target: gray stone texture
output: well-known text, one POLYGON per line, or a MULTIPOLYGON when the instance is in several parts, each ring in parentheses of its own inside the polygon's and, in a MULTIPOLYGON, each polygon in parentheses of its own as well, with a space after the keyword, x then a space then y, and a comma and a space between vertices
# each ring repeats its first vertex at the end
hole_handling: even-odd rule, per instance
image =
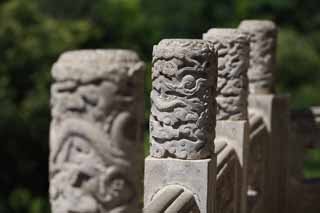
POLYGON ((246 20, 241 22, 239 29, 250 37, 250 63, 248 72, 249 84, 249 89, 250 93, 261 94, 269 94, 274 92, 274 75, 276 63, 276 54, 277 32, 277 28, 275 24, 271 21, 259 20, 246 20))
POLYGON ((215 144, 216 148, 218 174, 217 179, 217 191, 216 212, 231 212, 235 213, 240 212, 246 213, 246 184, 247 164, 246 155, 248 140, 248 127, 247 120, 248 116, 247 109, 248 85, 247 71, 249 64, 249 41, 247 36, 236 29, 214 29, 209 30, 203 37, 206 40, 213 42, 215 48, 218 52, 218 73, 217 96, 217 120, 215 144))
MULTIPOLYGON (((154 199, 162 199, 159 203, 159 208, 167 210, 174 207, 181 202, 183 203, 183 197, 170 199, 171 194, 166 200, 165 197, 160 195, 164 192, 160 190, 169 190, 172 185, 184 190, 176 191, 177 197, 182 191, 187 192, 192 192, 196 204, 195 204, 192 212, 198 212, 197 209, 202 213, 210 213, 214 212, 215 190, 216 164, 216 158, 197 160, 186 160, 170 158, 159 158, 147 157, 145 161, 145 177, 144 204, 147 210, 150 208, 150 203, 156 203, 154 199), (178 203, 174 204, 175 199, 178 203)), ((155 211, 151 213, 157 213, 155 211)), ((164 212, 163 210, 158 212, 164 212)))
POLYGON ((146 208, 145 207, 143 213, 154 213, 158 212, 171 213, 177 213, 181 212, 186 213, 200 213, 199 209, 195 200, 192 192, 178 185, 169 185, 161 189, 154 195, 152 200, 146 208))
POLYGON ((209 158, 213 152, 214 146, 213 141, 214 137, 215 117, 215 110, 216 106, 215 99, 217 63, 217 56, 212 43, 208 41, 185 39, 165 39, 153 48, 152 73, 152 81, 150 127, 150 143, 151 141, 150 156, 158 158, 163 158, 170 157, 182 159, 198 159, 209 158))
POLYGON ((236 29, 225 29, 213 28, 203 35, 203 39, 212 41, 216 50, 218 51, 218 73, 217 96, 216 98, 217 102, 217 120, 243 120, 247 119, 247 107, 248 85, 247 71, 249 64, 249 41, 247 36, 236 29))
POLYGON ((50 130, 50 200, 53 213, 69 213, 138 212, 142 211, 140 200, 142 195, 143 187, 141 181, 143 173, 143 87, 145 66, 136 53, 128 50, 83 50, 64 53, 52 67, 53 84, 51 90, 51 104, 52 120, 50 130))
POLYGON ((239 191, 240 183, 238 177, 240 174, 239 166, 239 162, 237 158, 233 149, 227 149, 227 146, 218 157, 218 160, 221 163, 218 163, 218 173, 216 183, 217 187, 216 194, 217 192, 216 199, 215 213, 226 213, 224 212, 233 213, 240 212, 240 205, 239 207, 240 202, 239 191), (219 158, 224 158, 220 160, 219 158))
POLYGON ((247 204, 246 200, 247 194, 247 163, 249 146, 248 142, 249 140, 248 136, 249 132, 248 123, 245 119, 242 121, 217 121, 216 130, 215 149, 215 153, 217 156, 217 174, 218 172, 217 181, 217 195, 216 208, 217 212, 230 212, 235 213, 239 212, 246 213, 247 204))
POLYGON ((266 124, 263 119, 261 113, 254 111, 249 111, 250 136, 249 145, 250 148, 248 154, 248 189, 247 196, 248 194, 247 202, 248 200, 247 213, 262 213, 267 212, 263 204, 266 202, 266 195, 265 191, 267 186, 267 181, 268 177, 266 176, 267 172, 267 162, 269 137, 269 133, 266 124))
MULTIPOLYGON (((267 177, 262 186, 260 193, 264 200, 263 206, 264 212, 271 212, 278 213, 286 212, 286 194, 288 182, 288 172, 287 168, 288 162, 288 152, 287 154, 289 139, 289 99, 287 96, 266 94, 262 95, 251 94, 249 97, 249 112, 261 116, 268 133, 267 139, 262 133, 260 140, 266 143, 263 147, 266 147, 264 152, 259 155, 263 155, 266 162, 264 177, 267 177)), ((249 161, 249 171, 251 171, 252 167, 257 166, 256 162, 249 161)), ((250 141, 250 149, 251 145, 252 141, 250 141)), ((254 208, 256 207, 252 206, 250 207, 254 208)), ((263 166, 262 162, 260 165, 263 166)))

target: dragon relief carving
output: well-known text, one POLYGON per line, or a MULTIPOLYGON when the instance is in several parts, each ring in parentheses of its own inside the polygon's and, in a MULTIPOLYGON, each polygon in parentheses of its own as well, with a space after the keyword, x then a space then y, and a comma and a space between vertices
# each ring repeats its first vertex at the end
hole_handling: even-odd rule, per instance
POLYGON ((277 27, 273 22, 269 21, 250 20, 246 20, 241 22, 239 29, 250 37, 250 61, 248 73, 249 83, 249 87, 250 93, 274 93, 274 75, 276 63, 276 54, 277 32, 277 27))
POLYGON ((216 68, 217 64, 216 53, 211 42, 200 40, 176 39, 162 40, 156 47, 154 45, 152 67, 152 86, 151 99, 152 105, 150 119, 150 138, 151 144, 150 153, 152 157, 160 158, 171 157, 182 159, 200 159, 209 157, 213 150, 213 146, 215 119, 215 105, 216 68))
POLYGON ((142 135, 143 109, 143 100, 141 96, 143 92, 144 66, 135 53, 127 50, 90 50, 69 52, 62 55, 52 69, 52 74, 55 81, 52 86, 51 93, 52 119, 50 131, 50 200, 53 213, 90 213, 113 212, 140 212, 138 205, 142 189, 141 182, 143 171, 143 142, 142 135))
POLYGON ((247 119, 247 107, 248 85, 247 71, 249 64, 249 42, 247 37, 239 31, 235 29, 223 29, 213 28, 203 35, 203 39, 212 41, 216 50, 218 51, 218 68, 217 101, 217 120, 243 120, 247 119))

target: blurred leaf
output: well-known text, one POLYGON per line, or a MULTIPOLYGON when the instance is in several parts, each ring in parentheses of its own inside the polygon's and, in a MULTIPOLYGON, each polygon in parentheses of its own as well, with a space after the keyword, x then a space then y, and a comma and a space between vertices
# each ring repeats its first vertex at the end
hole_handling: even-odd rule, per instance
POLYGON ((278 60, 278 67, 276 73, 278 86, 281 92, 291 93, 293 105, 297 107, 301 107, 309 105, 320 105, 320 94, 317 92, 320 84, 320 54, 309 39, 304 35, 298 33, 292 30, 282 28, 279 35, 278 60))

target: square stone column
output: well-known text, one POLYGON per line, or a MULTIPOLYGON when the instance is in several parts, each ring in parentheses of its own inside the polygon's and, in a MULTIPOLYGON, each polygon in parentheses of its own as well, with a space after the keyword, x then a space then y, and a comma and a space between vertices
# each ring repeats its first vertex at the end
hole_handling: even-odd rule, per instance
POLYGON ((217 213, 230 212, 246 212, 247 204, 247 168, 248 160, 249 140, 248 136, 249 134, 248 121, 217 121, 216 128, 216 137, 215 141, 217 160, 217 196, 216 194, 217 202, 216 206, 217 213))
POLYGON ((150 155, 145 161, 145 179, 144 212, 150 213, 161 212, 171 213, 176 212, 189 212, 214 213, 216 170, 216 159, 214 153, 215 123, 216 113, 216 103, 215 99, 217 75, 217 56, 213 45, 210 41, 187 39, 165 39, 153 48, 151 106, 150 124, 150 155))
POLYGON ((217 156, 218 169, 217 184, 217 194, 216 211, 219 213, 229 212, 236 213, 246 213, 247 170, 248 130, 248 113, 247 109, 248 83, 247 72, 249 64, 249 41, 247 36, 238 29, 227 29, 213 28, 203 35, 203 38, 213 42, 218 52, 218 73, 217 98, 217 120, 215 146, 215 152, 217 156))
POLYGON ((265 150, 266 170, 264 175, 267 179, 264 188, 261 193, 265 195, 265 201, 264 206, 265 212, 285 212, 286 206, 286 196, 288 173, 287 169, 288 161, 288 152, 287 154, 289 139, 289 97, 285 96, 269 94, 264 95, 262 94, 251 94, 249 97, 249 111, 260 116, 265 124, 269 135, 267 140, 262 138, 262 140, 266 140, 266 152, 265 150))
MULTIPOLYGON (((287 156, 288 140, 289 111, 288 97, 279 95, 276 95, 275 88, 276 56, 277 32, 278 32, 276 24, 268 20, 243 20, 238 28, 249 37, 250 43, 250 64, 248 72, 250 94, 249 99, 250 128, 252 129, 250 136, 253 141, 250 142, 253 148, 257 148, 258 155, 256 157, 252 156, 251 160, 258 161, 266 161, 265 163, 257 162, 249 162, 250 179, 249 194, 250 205, 253 212, 261 212, 255 209, 255 205, 259 206, 263 205, 264 212, 281 213, 286 211, 286 201, 287 173, 288 160, 287 156), (259 173, 265 169, 263 176, 267 179, 262 180, 259 173), (257 201, 252 200, 252 199, 256 195, 257 201), (265 204, 260 204, 262 199, 265 204), (259 154, 263 159, 259 160, 259 154), (269 134, 267 138, 265 131, 269 134), (261 142, 255 143, 262 140, 264 144, 261 142), (261 136, 261 140, 257 139, 261 136)), ((254 149, 249 151, 254 154, 254 149)))
POLYGON ((249 119, 250 129, 248 159, 248 175, 247 209, 247 213, 263 213, 267 211, 264 205, 267 200, 266 191, 267 184, 268 178, 266 175, 267 171, 268 154, 267 150, 270 139, 269 138, 269 132, 265 123, 261 115, 253 113, 249 111, 249 119))
MULTIPOLYGON (((144 202, 146 206, 153 201, 159 191, 164 188, 171 185, 179 186, 184 189, 189 190, 193 195, 196 205, 194 208, 196 212, 198 211, 202 213, 214 213, 215 189, 216 163, 216 158, 209 159, 197 160, 165 159, 160 159, 149 157, 147 157, 145 161, 145 181, 144 202)), ((172 200, 167 202, 167 204, 163 203, 164 211, 166 205, 170 206, 175 200, 172 200)), ((152 213, 156 212, 155 209, 148 209, 147 213, 152 213)))

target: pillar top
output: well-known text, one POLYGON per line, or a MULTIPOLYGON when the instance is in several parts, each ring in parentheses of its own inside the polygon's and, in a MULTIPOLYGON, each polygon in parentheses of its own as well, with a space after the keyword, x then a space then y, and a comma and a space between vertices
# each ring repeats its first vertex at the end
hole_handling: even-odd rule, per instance
POLYGON ((277 26, 276 25, 273 21, 267 20, 245 20, 240 23, 239 27, 241 30, 252 31, 273 31, 277 30, 277 26))
POLYGON ((178 58, 182 59, 186 57, 201 56, 206 57, 214 54, 214 46, 211 42, 199 39, 164 39, 159 42, 159 44, 154 46, 153 51, 153 55, 154 59, 163 58, 178 58))
POLYGON ((112 80, 116 81, 116 76, 127 75, 131 73, 129 68, 135 64, 143 65, 138 55, 134 51, 122 49, 99 49, 97 50, 84 50, 70 51, 65 53, 60 56, 58 60, 54 65, 52 71, 52 76, 54 80, 59 81, 66 81, 71 80, 78 81, 82 83, 87 83, 99 79, 108 80, 112 80), (121 67, 124 69, 119 69, 121 67))
POLYGON ((247 36, 240 30, 235 28, 210 28, 207 33, 203 34, 203 37, 204 39, 213 40, 211 39, 224 41, 237 40, 241 40, 244 42, 248 42, 247 36))

